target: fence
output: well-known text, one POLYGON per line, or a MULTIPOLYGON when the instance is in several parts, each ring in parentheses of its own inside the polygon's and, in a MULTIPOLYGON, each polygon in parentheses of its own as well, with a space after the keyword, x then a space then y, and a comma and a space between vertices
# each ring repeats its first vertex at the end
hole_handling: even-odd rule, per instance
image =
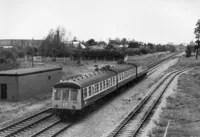
POLYGON ((32 58, 31 56, 27 56, 23 58, 19 58, 18 60, 28 62, 32 62, 32 59, 34 63, 42 64, 43 63, 48 63, 53 62, 63 64, 78 64, 82 65, 84 64, 88 64, 92 62, 94 63, 95 62, 102 63, 107 62, 111 61, 109 62, 117 61, 114 57, 113 60, 106 60, 106 56, 104 59, 100 60, 98 58, 94 59, 88 59, 90 58, 84 59, 82 59, 78 61, 78 60, 71 58, 61 57, 63 58, 54 57, 56 58, 50 57, 35 56, 32 58))

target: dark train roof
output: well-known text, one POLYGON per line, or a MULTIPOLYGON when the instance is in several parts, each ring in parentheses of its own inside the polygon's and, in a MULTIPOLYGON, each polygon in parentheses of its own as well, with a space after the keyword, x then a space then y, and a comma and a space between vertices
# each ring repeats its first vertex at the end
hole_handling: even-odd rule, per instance
POLYGON ((143 66, 147 64, 146 63, 139 61, 131 60, 127 60, 129 61, 125 61, 129 64, 133 64, 139 67, 139 66, 143 66))
POLYGON ((71 87, 69 88, 79 89, 82 87, 77 83, 73 81, 63 81, 61 82, 60 82, 55 85, 54 84, 54 88, 68 88, 71 87))
POLYGON ((124 65, 119 65, 112 68, 112 69, 118 73, 124 72, 124 71, 135 68, 135 66, 131 64, 122 64, 124 65))
POLYGON ((97 83, 97 82, 105 80, 114 76, 116 76, 116 72, 119 73, 123 72, 130 69, 135 68, 133 65, 124 64, 122 65, 116 66, 111 68, 112 70, 102 71, 98 72, 94 72, 83 74, 83 75, 69 80, 65 80, 60 82, 55 85, 54 84, 54 88, 60 88, 65 87, 79 89, 83 87, 86 87, 93 84, 97 83), (115 71, 112 71, 113 69, 115 71))
POLYGON ((55 88, 68 87, 72 88, 79 89, 82 87, 86 87, 93 84, 98 82, 101 81, 102 81, 111 77, 115 76, 115 73, 112 71, 106 71, 104 72, 96 72, 88 73, 79 77, 71 79, 66 81, 62 81, 58 83, 54 86, 55 88))

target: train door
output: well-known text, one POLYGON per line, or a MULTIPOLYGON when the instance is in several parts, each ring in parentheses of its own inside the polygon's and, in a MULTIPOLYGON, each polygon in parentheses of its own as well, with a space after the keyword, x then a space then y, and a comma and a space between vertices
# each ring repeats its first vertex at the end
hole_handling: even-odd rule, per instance
POLYGON ((7 99, 7 84, 0 84, 0 89, 1 99, 7 99))

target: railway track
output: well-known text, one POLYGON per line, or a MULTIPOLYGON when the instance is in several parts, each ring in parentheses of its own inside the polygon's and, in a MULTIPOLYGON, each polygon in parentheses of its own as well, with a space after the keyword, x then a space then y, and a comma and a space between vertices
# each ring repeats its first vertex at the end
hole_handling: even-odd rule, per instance
POLYGON ((168 59, 162 62, 151 68, 149 68, 147 75, 148 76, 152 74, 161 66, 165 63, 172 59, 174 56, 173 56, 168 59))
POLYGON ((67 123, 63 122, 60 120, 58 120, 58 121, 51 124, 47 126, 41 130, 31 135, 30 137, 38 137, 36 136, 41 137, 55 137, 61 133, 65 130, 73 125, 73 123, 69 122, 67 123))
POLYGON ((52 117, 53 114, 49 111, 51 111, 51 108, 48 108, 44 110, 34 114, 28 117, 16 122, 9 125, 5 127, 0 129, 0 136, 3 137, 8 137, 15 136, 20 133, 29 128, 30 128, 36 124, 40 123, 42 121, 52 117))
POLYGON ((149 117, 149 116, 153 111, 161 99, 166 90, 173 80, 177 75, 184 72, 184 71, 188 71, 189 69, 181 71, 174 71, 166 75, 161 79, 144 99, 127 115, 116 127, 113 131, 109 133, 106 137, 117 137, 121 136, 126 137, 136 137, 141 130, 143 126, 146 122, 149 117))

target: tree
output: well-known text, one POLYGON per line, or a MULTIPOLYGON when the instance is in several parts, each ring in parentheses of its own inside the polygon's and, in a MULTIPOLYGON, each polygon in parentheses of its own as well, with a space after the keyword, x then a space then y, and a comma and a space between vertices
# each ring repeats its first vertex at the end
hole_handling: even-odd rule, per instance
POLYGON ((199 19, 196 24, 196 27, 194 31, 195 37, 197 39, 196 44, 197 42, 196 51, 196 59, 198 59, 198 51, 200 44, 200 19, 199 19))
POLYGON ((129 48, 139 48, 140 47, 140 43, 136 41, 130 41, 129 44, 129 48))
POLYGON ((126 38, 122 38, 124 39, 121 39, 121 44, 124 45, 128 44, 128 42, 126 38))
POLYGON ((71 52, 69 48, 67 48, 66 43, 67 40, 66 35, 66 30, 63 28, 59 27, 55 30, 51 29, 48 35, 47 36, 43 41, 39 49, 39 50, 44 56, 59 57, 63 57, 70 56, 71 54, 71 52))
POLYGON ((85 42, 86 46, 92 46, 97 44, 97 42, 93 39, 91 39, 85 42))
POLYGON ((120 45, 120 43, 121 43, 119 38, 114 39, 116 40, 109 39, 109 41, 108 45, 120 45))
POLYGON ((26 56, 27 55, 32 55, 33 52, 33 48, 31 46, 27 46, 25 49, 26 56))
POLYGON ((116 50, 115 46, 112 44, 108 44, 105 49, 107 51, 109 51, 116 50))

